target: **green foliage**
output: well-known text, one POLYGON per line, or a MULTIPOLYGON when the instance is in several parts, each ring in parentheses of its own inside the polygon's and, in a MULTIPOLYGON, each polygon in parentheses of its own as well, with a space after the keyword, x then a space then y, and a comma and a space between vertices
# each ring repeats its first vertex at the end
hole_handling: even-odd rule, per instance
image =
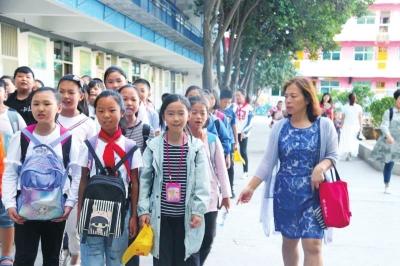
POLYGON ((280 95, 280 92, 285 81, 286 81, 292 78, 297 74, 287 54, 275 54, 258 61, 255 71, 255 87, 258 88, 268 87, 272 89, 274 95, 280 95))
POLYGON ((357 99, 357 103, 360 104, 365 112, 369 112, 369 108, 374 98, 374 93, 372 92, 370 87, 361 86, 357 86, 353 88, 353 91, 356 95, 357 99))
MULTIPOLYGON (((370 87, 360 86, 356 86, 357 87, 354 87, 352 93, 353 91, 356 95, 357 103, 362 106, 365 112, 369 112, 370 110, 370 106, 375 96, 370 87)), ((352 92, 348 91, 344 91, 334 90, 331 93, 332 99, 334 103, 339 103, 342 105, 344 105, 349 102, 348 97, 348 95, 352 92)))
POLYGON ((369 108, 372 118, 372 123, 374 127, 379 127, 382 121, 382 117, 385 111, 391 107, 393 107, 395 102, 393 97, 384 97, 384 98, 377 100, 373 101, 370 105, 369 108))
POLYGON ((348 101, 348 96, 349 92, 347 91, 332 90, 331 92, 331 96, 333 101, 335 104, 340 103, 342 105, 346 104, 348 101))

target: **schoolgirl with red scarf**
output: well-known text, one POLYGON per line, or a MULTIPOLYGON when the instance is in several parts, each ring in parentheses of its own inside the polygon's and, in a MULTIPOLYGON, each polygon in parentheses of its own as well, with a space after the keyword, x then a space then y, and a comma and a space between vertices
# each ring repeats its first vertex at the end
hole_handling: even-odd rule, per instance
POLYGON ((248 100, 244 91, 240 89, 235 93, 236 101, 236 107, 235 112, 236 116, 237 128, 239 144, 240 153, 243 158, 245 162, 243 165, 243 178, 248 178, 248 169, 247 142, 249 134, 252 127, 253 109, 248 100))
MULTIPOLYGON (((128 200, 128 189, 130 189, 130 215, 126 215, 123 232, 120 237, 113 239, 111 247, 107 242, 107 237, 92 236, 88 235, 85 241, 81 243, 81 265, 99 265, 118 266, 122 265, 121 258, 128 245, 128 231, 129 237, 133 238, 137 232, 137 214, 136 210, 138 194, 138 169, 142 166, 142 162, 140 150, 138 149, 134 152, 130 162, 126 161, 119 169, 120 174, 117 178, 122 178, 125 186, 126 196, 128 200)), ((118 93, 110 90, 106 90, 101 93, 95 101, 94 105, 97 118, 101 128, 96 140, 95 146, 93 147, 102 165, 106 168, 113 168, 125 155, 128 141, 134 142, 126 138, 122 135, 122 131, 119 125, 122 116, 124 112, 124 106, 122 98, 118 93)), ((78 211, 79 214, 83 203, 84 193, 90 177, 96 175, 96 168, 93 163, 89 161, 88 149, 86 145, 82 145, 80 150, 78 163, 82 168, 82 174, 79 186, 78 211)))

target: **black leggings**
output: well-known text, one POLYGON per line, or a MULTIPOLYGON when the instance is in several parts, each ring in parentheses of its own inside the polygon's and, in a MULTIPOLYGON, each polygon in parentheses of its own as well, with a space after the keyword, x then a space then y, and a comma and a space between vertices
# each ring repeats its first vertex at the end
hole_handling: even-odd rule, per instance
POLYGON ((245 164, 243 166, 243 171, 244 173, 248 173, 248 162, 247 149, 248 137, 243 138, 243 140, 241 140, 241 134, 238 134, 239 144, 240 153, 245 162, 245 164))
POLYGON ((199 266, 200 264, 199 253, 193 254, 185 261, 185 249, 184 240, 185 236, 184 217, 175 217, 161 216, 161 220, 159 242, 159 258, 157 259, 153 256, 153 266, 199 266))
POLYGON ((200 265, 204 265, 206 259, 211 250, 212 246, 212 244, 216 235, 216 224, 218 213, 218 211, 212 211, 214 212, 209 212, 204 215, 205 228, 205 232, 202 244, 199 252, 200 254, 200 265))
POLYGON ((23 225, 15 224, 15 243, 16 249, 14 266, 34 266, 38 250, 39 242, 41 242, 41 246, 43 258, 43 266, 59 266, 59 257, 65 225, 65 221, 59 223, 48 221, 26 221, 23 225))

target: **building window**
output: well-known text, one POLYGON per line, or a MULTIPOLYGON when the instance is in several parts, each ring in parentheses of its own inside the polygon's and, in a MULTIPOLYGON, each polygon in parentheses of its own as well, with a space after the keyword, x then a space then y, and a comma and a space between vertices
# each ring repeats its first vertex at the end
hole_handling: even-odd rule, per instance
POLYGON ((377 81, 376 84, 376 89, 379 90, 383 90, 385 87, 385 82, 381 81, 377 81))
POLYGON ((390 11, 382 11, 380 17, 380 24, 383 25, 390 24, 390 11))
POLYGON ((323 60, 340 60, 340 50, 337 50, 333 51, 324 51, 323 54, 323 60))
POLYGON ((321 80, 320 91, 322 93, 330 93, 332 90, 339 89, 340 84, 339 81, 331 80, 321 80))
POLYGON ((372 60, 373 56, 373 47, 355 47, 355 55, 354 57, 356 61, 367 61, 372 60))
POLYGON ((86 75, 91 76, 91 52, 82 50, 80 52, 80 76, 82 76, 86 75))
POLYGON ((61 78, 63 76, 67 74, 72 74, 73 72, 72 53, 73 47, 72 43, 70 43, 62 41, 54 41, 54 78, 55 86, 57 86, 58 82, 61 78))
POLYGON ((3 56, 18 57, 18 46, 17 29, 16 27, 6 24, 1 24, 1 53, 3 56))
POLYGON ((357 24, 375 24, 375 13, 371 12, 368 12, 367 14, 361 17, 357 18, 357 24))
POLYGON ((38 69, 45 69, 47 68, 47 64, 46 59, 47 59, 46 52, 46 40, 42 38, 31 35, 29 35, 28 40, 28 62, 30 67, 38 69))
POLYGON ((132 61, 132 81, 136 81, 135 80, 140 78, 141 76, 141 64, 137 62, 132 61))
POLYGON ((371 82, 369 81, 356 81, 358 82, 353 82, 353 88, 354 88, 358 87, 357 88, 361 87, 362 88, 366 88, 371 89, 371 82))
POLYGON ((121 67, 124 72, 125 72, 128 77, 130 76, 130 72, 129 69, 130 65, 129 61, 122 61, 121 63, 121 67))
POLYGON ((17 32, 18 34, 17 28, 8 24, 1 23, 0 26, 1 30, 0 34, 1 44, 0 63, 2 66, 3 74, 8 75, 13 75, 14 71, 18 66, 18 41, 17 32))

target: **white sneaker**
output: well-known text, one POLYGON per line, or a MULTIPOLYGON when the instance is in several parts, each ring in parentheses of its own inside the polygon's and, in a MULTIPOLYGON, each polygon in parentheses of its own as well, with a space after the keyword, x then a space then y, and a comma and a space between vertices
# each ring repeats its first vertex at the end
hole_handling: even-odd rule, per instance
POLYGON ((248 177, 248 173, 246 172, 242 174, 244 175, 241 176, 241 179, 247 179, 248 177))
POLYGON ((391 192, 389 186, 390 185, 385 185, 384 193, 387 194, 391 194, 391 192))

